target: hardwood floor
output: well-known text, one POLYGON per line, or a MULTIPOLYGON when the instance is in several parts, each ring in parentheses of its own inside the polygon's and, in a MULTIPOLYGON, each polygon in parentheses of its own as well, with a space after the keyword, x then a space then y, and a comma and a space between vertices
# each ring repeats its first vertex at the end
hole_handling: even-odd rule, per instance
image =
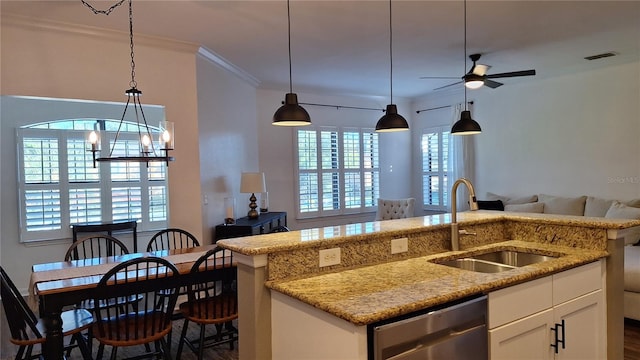
POLYGON ((625 319, 624 336, 624 360, 640 360, 640 321, 625 319))
MULTIPOLYGON (((624 360, 640 360, 640 321, 637 321, 625 319, 624 336, 624 360)), ((13 359, 16 347, 8 341, 9 331, 4 316, 2 307, 0 307, 0 329, 1 338, 0 343, 0 360, 6 360, 13 359)), ((215 349, 209 349, 206 358, 211 359, 217 359, 234 360, 238 359, 237 346, 235 350, 231 350, 225 345, 215 349)), ((175 334, 179 334, 182 323, 181 321, 176 321, 174 329, 174 341, 172 345, 172 352, 175 352, 177 347, 175 334)), ((194 354, 186 348, 182 360, 195 358, 194 354)), ((75 360, 80 359, 79 352, 75 350, 69 360, 75 360)), ((128 349, 128 351, 135 352, 135 349, 128 349)))

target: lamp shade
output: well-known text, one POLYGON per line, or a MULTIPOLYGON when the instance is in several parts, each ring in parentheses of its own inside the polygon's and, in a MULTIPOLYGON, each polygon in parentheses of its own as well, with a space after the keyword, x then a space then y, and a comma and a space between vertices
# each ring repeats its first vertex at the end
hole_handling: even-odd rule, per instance
POLYGON ((408 123, 404 117, 398 114, 397 110, 397 106, 394 104, 387 105, 385 114, 377 121, 375 132, 387 132, 404 131, 409 129, 408 123))
POLYGON ((287 93, 285 96, 285 102, 274 114, 272 125, 283 126, 301 126, 310 125, 311 123, 310 117, 308 113, 303 107, 298 104, 297 95, 294 93, 287 93))
POLYGON ((241 180, 240 193, 261 193, 266 191, 266 189, 264 173, 258 172, 246 172, 242 173, 241 180))
POLYGON ((481 133, 481 127, 476 121, 471 118, 470 110, 465 110, 461 112, 460 119, 453 126, 451 132, 454 135, 469 135, 481 133))

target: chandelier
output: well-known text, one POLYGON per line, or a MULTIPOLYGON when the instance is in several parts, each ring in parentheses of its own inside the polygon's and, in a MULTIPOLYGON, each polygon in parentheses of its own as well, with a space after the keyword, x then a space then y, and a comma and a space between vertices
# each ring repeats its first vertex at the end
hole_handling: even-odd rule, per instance
MULTIPOLYGON (((142 93, 137 87, 135 76, 132 0, 129 0, 129 31, 131 66, 131 79, 129 84, 130 88, 125 91, 127 101, 114 138, 107 154, 102 153, 100 144, 101 138, 100 131, 106 131, 106 128, 96 128, 89 133, 88 141, 93 157, 93 167, 96 168, 96 161, 103 162, 112 162, 116 161, 125 162, 142 162, 146 163, 158 161, 166 162, 167 166, 174 158, 169 155, 169 151, 174 150, 174 127, 172 122, 162 120, 157 128, 151 127, 147 122, 140 100, 142 93), (138 137, 137 154, 132 154, 121 135, 130 128, 126 124, 125 117, 131 105, 133 109, 138 137)), ((107 10, 98 10, 83 0, 83 4, 88 7, 96 14, 109 15, 114 9, 122 4, 123 0, 114 5, 107 10)))

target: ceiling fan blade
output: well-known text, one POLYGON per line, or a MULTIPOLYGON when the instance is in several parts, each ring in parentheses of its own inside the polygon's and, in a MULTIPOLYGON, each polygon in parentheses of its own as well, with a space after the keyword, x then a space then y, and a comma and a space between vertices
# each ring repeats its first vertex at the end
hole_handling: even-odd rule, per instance
POLYGON ((481 64, 477 64, 472 68, 471 73, 482 76, 486 74, 486 73, 491 67, 492 66, 481 64))
POLYGON ((459 79, 459 77, 449 77, 431 76, 422 76, 424 77, 419 77, 419 79, 459 79))
POLYGON ((443 89, 449 87, 461 84, 463 82, 461 81, 454 83, 443 86, 433 89, 434 91, 437 90, 443 89))
POLYGON ((494 89, 503 85, 503 83, 502 83, 487 79, 484 80, 484 85, 485 85, 490 88, 494 89))
POLYGON ((509 72, 487 75, 487 78, 499 78, 510 77, 531 76, 536 75, 536 71, 532 69, 528 70, 509 72))

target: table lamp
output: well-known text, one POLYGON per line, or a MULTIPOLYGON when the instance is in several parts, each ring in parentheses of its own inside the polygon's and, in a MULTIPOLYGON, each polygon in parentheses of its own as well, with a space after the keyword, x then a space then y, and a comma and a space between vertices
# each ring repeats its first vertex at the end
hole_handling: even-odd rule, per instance
POLYGON ((249 197, 250 203, 249 205, 250 209, 247 215, 249 219, 255 219, 259 217, 259 212, 255 209, 258 207, 256 203, 257 197, 256 199, 255 193, 261 193, 266 191, 266 189, 264 173, 258 172, 246 172, 242 174, 241 178, 241 182, 240 193, 249 193, 253 194, 249 197))

